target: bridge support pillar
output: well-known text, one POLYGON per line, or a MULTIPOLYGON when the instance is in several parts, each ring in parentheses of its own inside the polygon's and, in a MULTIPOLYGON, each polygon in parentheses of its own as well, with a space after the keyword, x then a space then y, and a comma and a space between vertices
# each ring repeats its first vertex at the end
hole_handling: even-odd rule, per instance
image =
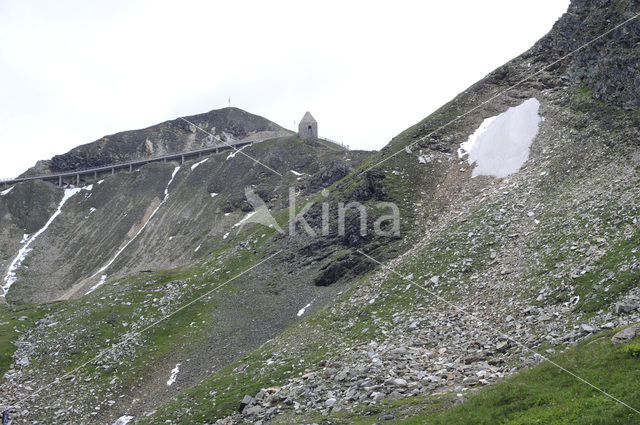
POLYGON ((129 172, 130 174, 133 170, 132 164, 130 164, 129 167, 129 172))
POLYGON ((115 173, 115 167, 112 167, 111 170, 111 174, 114 175, 115 173))
POLYGON ((219 151, 219 149, 217 148, 215 148, 215 153, 218 153, 219 151))
POLYGON ((76 186, 79 186, 80 184, 80 174, 77 174, 76 177, 76 186))
POLYGON ((62 176, 59 176, 58 179, 58 186, 61 187, 62 187, 62 176))
POLYGON ((199 159, 202 158, 202 152, 200 152, 199 151, 198 156, 199 159))
POLYGON ((96 171, 94 171, 94 179, 97 180, 98 176, 98 172, 96 171))
POLYGON ((184 155, 181 155, 181 165, 185 164, 184 163, 185 158, 184 155))

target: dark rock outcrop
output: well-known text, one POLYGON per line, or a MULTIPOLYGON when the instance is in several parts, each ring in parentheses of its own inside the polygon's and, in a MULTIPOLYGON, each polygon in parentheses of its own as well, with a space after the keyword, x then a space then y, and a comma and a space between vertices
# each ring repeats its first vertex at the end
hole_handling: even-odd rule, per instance
POLYGON ((532 55, 534 60, 549 64, 580 48, 595 39, 589 46, 580 50, 558 63, 554 72, 566 76, 571 85, 584 85, 589 87, 596 98, 608 104, 625 108, 640 108, 640 75, 637 69, 637 64, 640 58, 640 18, 636 18, 617 28, 616 27, 640 12, 640 0, 602 0, 598 1, 582 0, 572 0, 569 10, 556 23, 551 31, 544 37, 527 53, 532 55), (597 39, 610 29, 611 32, 597 39))
POLYGON ((186 118, 192 125, 181 119, 170 120, 144 129, 126 131, 107 136, 91 143, 79 146, 64 154, 54 156, 51 160, 38 162, 36 166, 25 173, 27 175, 78 170, 175 153, 199 149, 243 140, 258 142, 273 138, 289 136, 293 133, 264 118, 236 108, 225 108, 187 117, 186 118))

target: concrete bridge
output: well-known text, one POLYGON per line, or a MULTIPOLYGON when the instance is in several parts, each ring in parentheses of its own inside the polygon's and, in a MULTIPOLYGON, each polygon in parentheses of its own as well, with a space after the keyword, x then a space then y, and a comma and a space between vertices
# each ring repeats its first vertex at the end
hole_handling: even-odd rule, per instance
POLYGON ((38 180, 50 182, 60 186, 67 184, 73 184, 78 186, 89 181, 95 181, 104 176, 108 175, 112 175, 118 172, 130 172, 144 165, 155 162, 168 162, 175 161, 182 164, 189 159, 200 158, 205 155, 213 154, 224 151, 231 150, 248 145, 252 145, 253 141, 246 141, 230 144, 213 146, 197 150, 171 154, 116 164, 107 165, 86 169, 70 171, 59 173, 33 176, 23 177, 7 180, 0 180, 0 187, 4 187, 25 181, 38 180))

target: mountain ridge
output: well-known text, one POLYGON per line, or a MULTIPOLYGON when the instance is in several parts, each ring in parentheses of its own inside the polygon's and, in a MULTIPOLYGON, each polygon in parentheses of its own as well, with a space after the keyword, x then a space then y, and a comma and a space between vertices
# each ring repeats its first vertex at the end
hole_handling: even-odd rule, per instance
MULTIPOLYGON (((27 265, 6 299, 16 303, 1 310, 4 329, 20 330, 10 339, 17 351, 5 354, 2 403, 14 405, 18 423, 79 421, 111 424, 126 420, 133 423, 220 424, 253 423, 447 423, 453 418, 471 423, 578 423, 582 414, 606 423, 635 423, 635 414, 602 393, 580 391, 576 378, 544 362, 545 357, 633 406, 639 404, 632 346, 614 347, 610 341, 613 330, 640 322, 640 231, 640 156, 637 93, 627 71, 609 75, 622 63, 640 63, 636 20, 627 31, 614 32, 567 62, 549 66, 581 42, 636 14, 638 2, 625 0, 592 2, 574 0, 548 36, 462 93, 428 117, 394 137, 380 152, 337 151, 316 142, 291 137, 264 141, 244 151, 284 175, 281 179, 243 156, 218 155, 195 167, 196 159, 176 171, 175 164, 149 164, 138 173, 115 175, 82 197, 72 198, 61 215, 67 228, 45 234, 52 240, 34 248, 33 259, 78 237, 95 238, 94 263, 79 255, 90 244, 78 243, 62 257, 96 272, 118 248, 169 192, 164 205, 103 284, 87 295, 31 307, 17 301, 38 301, 56 270, 37 273, 38 261, 27 265), (533 98, 538 100, 541 120, 526 163, 508 178, 472 177, 475 165, 456 151, 485 120, 533 98), (244 196, 247 186, 260 196, 283 232, 260 224, 235 227, 255 211, 244 196), (401 217, 400 235, 376 235, 373 222, 386 214, 382 203, 395 203, 401 217), (344 233, 338 231, 339 203, 359 202, 369 217, 363 233, 358 213, 343 211, 344 233), (312 236, 288 226, 300 211, 312 229, 322 229, 325 216, 329 222, 328 234, 312 236), (618 384, 602 374, 602 360, 610 367, 624 363, 627 374, 616 374, 618 384), (103 214, 102 224, 91 229, 83 219, 98 200, 104 204, 90 215, 103 214), (543 393, 569 387, 573 398, 543 393), (30 389, 59 382, 34 398, 30 389), (492 409, 475 409, 485 398, 490 397, 492 409), (287 197, 290 187, 299 202, 289 205, 287 197), (608 51, 612 60, 592 62, 608 51), (537 71, 536 78, 514 85, 537 71), (618 44, 626 35, 630 44, 618 44)), ((0 199, 3 238, 0 269, 18 249, 25 225, 37 230, 47 215, 30 216, 23 211, 38 200, 28 194, 38 191, 48 194, 42 208, 50 213, 58 203, 46 184, 21 184, 0 199)))
POLYGON ((138 160, 157 155, 178 153, 221 144, 242 141, 260 142, 269 139, 291 136, 295 134, 264 118, 236 108, 228 107, 186 117, 169 120, 140 129, 120 132, 103 137, 95 141, 77 147, 64 154, 55 156, 49 160, 42 160, 22 175, 24 176, 47 173, 70 171, 86 168, 91 168, 134 160, 138 160))

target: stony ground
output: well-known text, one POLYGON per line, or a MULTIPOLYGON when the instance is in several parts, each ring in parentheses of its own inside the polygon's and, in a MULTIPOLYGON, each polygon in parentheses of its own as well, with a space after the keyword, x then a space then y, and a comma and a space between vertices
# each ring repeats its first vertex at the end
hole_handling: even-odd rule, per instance
MULTIPOLYGON (((564 109, 547 104, 544 123, 528 164, 518 174, 504 180, 470 181, 468 165, 454 157, 435 153, 432 158, 453 163, 436 196, 457 195, 435 221, 424 215, 424 238, 403 255, 386 263, 344 294, 342 298, 293 331, 297 336, 277 337, 261 373, 269 375, 271 365, 304 364, 298 375, 235 400, 241 412, 219 420, 215 423, 311 423, 319 417, 337 419, 342 415, 413 396, 443 396, 451 405, 464 401, 468 392, 499 381, 603 330, 619 328, 640 320, 638 204, 637 146, 629 145, 614 151, 607 145, 610 135, 600 127, 603 121, 593 121, 584 131, 592 135, 590 144, 579 144, 571 124, 578 118, 564 109), (312 364, 303 361, 310 350, 307 337, 324 343, 312 364)), ((177 423, 187 423, 199 404, 216 402, 215 392, 203 399, 181 398, 188 405, 170 416, 177 423)), ((253 379, 240 362, 231 375, 239 379, 253 379)), ((408 151, 400 161, 418 161, 423 152, 408 151)), ((564 93, 547 93, 548 98, 562 104, 564 93)))
MULTIPOLYGON (((625 50, 607 48, 630 33, 620 30, 568 64, 543 71, 540 76, 479 109, 471 109, 574 46, 578 35, 585 37, 627 12, 630 2, 621 0, 601 14, 582 4, 531 50, 497 70, 426 119, 403 132, 377 155, 311 149, 293 138, 285 144, 260 143, 252 152, 282 171, 305 170, 304 176, 290 173, 282 181, 231 160, 210 161, 194 170, 179 172, 169 205, 158 216, 159 225, 139 239, 107 284, 88 297, 35 306, 1 306, 3 403, 15 405, 14 423, 171 423, 175 424, 274 423, 348 423, 352 415, 370 415, 375 420, 394 421, 425 412, 419 402, 400 417, 391 406, 434 397, 443 408, 464 403, 475 393, 542 361, 604 330, 616 329, 640 320, 640 231, 638 227, 640 190, 640 116, 634 107, 635 89, 619 88, 630 72, 604 72, 626 58, 625 50), (226 239, 222 228, 208 229, 211 220, 231 226, 251 210, 242 197, 245 185, 266 196, 282 226, 287 223, 285 192, 292 184, 302 198, 362 202, 372 215, 377 201, 395 201, 402 214, 402 237, 387 239, 359 235, 356 216, 350 216, 345 237, 289 238, 255 225, 226 239), (540 101, 543 121, 524 168, 506 179, 472 178, 472 167, 456 155, 457 148, 485 119, 533 97, 540 101), (284 258, 259 268, 143 334, 159 318, 252 267, 281 248, 284 258), (598 52, 613 56, 581 74, 579 68, 592 63, 598 52), (584 14, 591 14, 579 31, 569 31, 584 14), (229 187, 228 176, 237 176, 237 186, 229 187), (433 131, 449 121, 446 131, 433 131), (157 270, 186 264, 182 269, 157 270)), ((23 267, 21 288, 24 299, 42 301, 37 285, 26 285, 29 276, 50 275, 35 282, 68 288, 71 283, 49 278, 65 271, 50 260, 48 267, 23 267)), ((6 261, 22 236, 23 224, 38 219, 13 215, 6 261)), ((152 198, 166 186, 162 165, 145 169, 159 187, 145 195, 152 198)), ((114 252, 138 219, 130 218, 116 233, 109 249, 114 252)), ((68 229, 54 245, 78 250, 82 243, 65 244, 65 235, 82 236, 68 229)), ((105 208, 103 221, 112 224, 123 220, 105 208)), ((119 177, 135 192, 136 175, 119 177)), ((320 223, 319 206, 309 214, 312 225, 320 223)), ((76 215, 85 218, 89 198, 76 215)), ((55 200, 49 195, 44 210, 50 211, 55 200)), ((86 231, 95 240, 107 233, 86 231)), ((93 266, 74 256, 80 268, 93 266)))

